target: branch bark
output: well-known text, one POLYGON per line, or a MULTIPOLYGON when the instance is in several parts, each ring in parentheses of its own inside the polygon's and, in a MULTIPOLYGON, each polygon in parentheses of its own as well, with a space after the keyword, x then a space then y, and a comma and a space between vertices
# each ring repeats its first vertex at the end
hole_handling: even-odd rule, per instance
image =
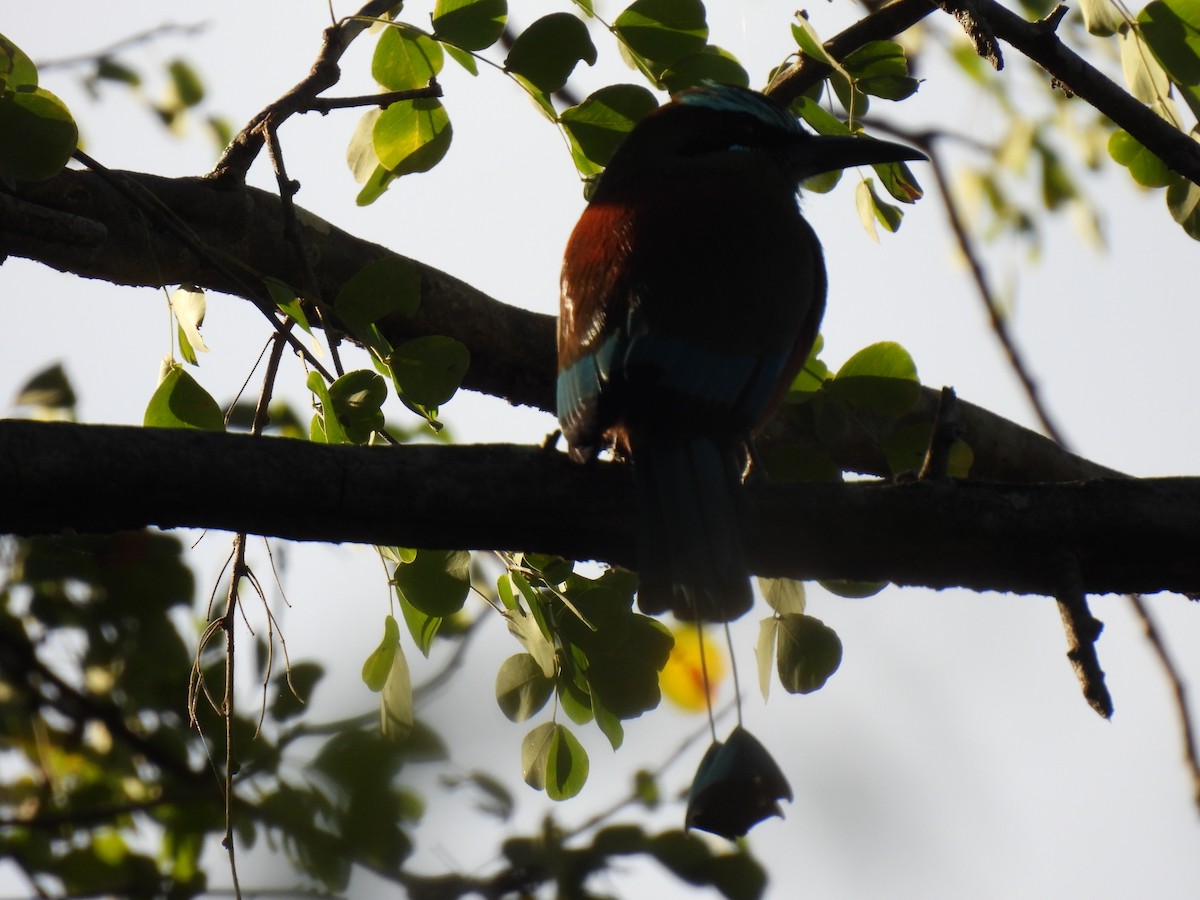
MULTIPOLYGON (((277 195, 248 187, 221 189, 200 178, 169 178, 130 172, 113 173, 148 199, 140 209, 94 172, 68 171, 49 181, 24 186, 0 207, 0 258, 11 255, 32 259, 58 270, 123 285, 155 287, 186 282, 242 297, 269 311, 275 309, 260 280, 269 275, 295 285, 301 278, 291 243, 283 240, 283 207, 277 195), (166 228, 156 227, 155 217, 170 216, 212 251, 206 259, 183 246, 166 228), (58 219, 71 225, 70 231, 26 230, 35 213, 39 223, 58 219)), ((393 345, 423 334, 444 334, 462 341, 471 351, 471 363, 463 387, 549 411, 554 409, 555 318, 509 306, 432 267, 411 259, 422 277, 422 304, 414 317, 391 316, 379 325, 393 345)), ((975 452, 975 477, 1012 481, 1059 481, 1119 474, 1067 453, 1049 440, 976 406, 960 401, 962 436, 975 452)), ((890 474, 875 433, 884 423, 858 419, 837 435, 822 434, 803 408, 791 408, 776 418, 765 439, 807 443, 847 469, 877 475, 890 474)), ((373 260, 395 254, 380 245, 359 239, 298 207, 298 224, 322 296, 335 297, 342 284, 373 260)), ((900 425, 933 421, 939 392, 926 389, 920 402, 900 425)))
MULTIPOLYGON (((579 466, 553 450, 508 445, 333 447, 295 440, 116 426, 92 426, 12 420, 0 422, 0 533, 110 532, 147 526, 211 528, 291 539, 449 548, 527 550, 630 566, 634 561, 634 505, 628 469, 619 463, 579 466)), ((1200 554, 1195 553, 1195 535, 1200 533, 1200 478, 1116 479, 1053 485, 1002 485, 981 482, 929 481, 898 485, 879 483, 764 485, 746 489, 744 523, 750 565, 760 574, 810 579, 886 580, 901 584, 1054 595, 1060 588, 1063 556, 1078 560, 1079 586, 1085 593, 1200 591, 1200 554)))

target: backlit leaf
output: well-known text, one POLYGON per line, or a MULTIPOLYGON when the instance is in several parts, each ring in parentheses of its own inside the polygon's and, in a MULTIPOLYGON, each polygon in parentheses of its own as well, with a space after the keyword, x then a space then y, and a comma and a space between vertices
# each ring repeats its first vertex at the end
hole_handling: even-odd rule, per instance
POLYGON ((920 395, 920 385, 915 364, 906 350, 899 344, 892 342, 879 342, 861 350, 846 362, 827 386, 837 396, 862 409, 894 417, 902 415, 913 407, 920 395))
POLYGON ((383 736, 394 741, 404 741, 413 730, 414 720, 413 694, 410 673, 403 650, 397 642, 390 670, 382 690, 380 699, 381 731, 383 736))
POLYGON ((606 166, 617 148, 638 121, 659 106, 655 96, 646 88, 629 84, 618 84, 602 88, 589 96, 582 103, 564 110, 558 119, 573 142, 577 166, 583 174, 592 174, 606 166))
POLYGON ((656 75, 684 57, 702 52, 707 42, 708 30, 704 5, 700 0, 635 0, 613 22, 614 31, 632 53, 649 62, 656 75))
POLYGON ((463 607, 470 588, 470 553, 465 551, 420 550, 413 562, 396 568, 393 581, 409 603, 429 615, 445 617, 457 612, 463 607))
POLYGON ((453 338, 437 335, 427 335, 401 344, 390 354, 389 361, 399 392, 407 401, 429 408, 436 408, 448 401, 456 392, 469 366, 470 354, 466 346, 453 338))
POLYGON ((380 258, 369 263, 341 286, 335 301, 335 309, 351 332, 357 336, 365 334, 369 326, 394 313, 410 316, 416 312, 421 300, 421 277, 413 263, 407 259, 389 256, 380 258))
POLYGON ((503 0, 438 0, 435 6, 432 20, 436 37, 468 50, 482 50, 494 44, 502 35, 507 19, 507 3, 503 0))
POLYGON ((573 734, 565 726, 555 723, 546 723, 536 728, 528 734, 522 743, 522 775, 527 784, 539 790, 544 790, 552 800, 564 800, 577 795, 586 781, 589 769, 589 761, 586 753, 573 734))
POLYGON ((841 664, 842 644, 835 632, 818 619, 807 615, 791 615, 780 616, 777 637, 777 667, 782 686, 790 693, 810 693, 820 689, 841 664))
POLYGON ((368 689, 374 692, 382 691, 392 668, 392 660, 399 647, 399 625, 393 616, 388 615, 385 620, 385 628, 383 637, 380 643, 364 661, 361 676, 368 689))
POLYGON ((49 179, 62 171, 77 146, 78 129, 67 107, 53 94, 41 88, 0 94, 0 177, 5 176, 21 181, 39 181, 49 179))
POLYGON ((438 42, 417 30, 401 24, 395 24, 385 29, 378 40, 372 62, 372 74, 376 81, 386 89, 394 91, 411 90, 423 87, 441 71, 444 61, 442 47, 438 42))
POLYGON ((511 656, 503 662, 496 677, 496 698, 501 710, 510 721, 517 722, 524 721, 539 712, 553 694, 554 682, 545 676, 539 663, 528 652, 511 656))
POLYGON ((523 78, 537 90, 546 94, 552 93, 563 87, 577 64, 581 61, 593 66, 597 59, 597 51, 583 22, 577 16, 564 12, 556 12, 536 20, 517 36, 505 60, 505 70, 523 78))
POLYGON ((29 57, 14 43, 0 33, 0 88, 15 90, 23 88, 35 88, 39 82, 36 67, 29 57))
MULTIPOLYGON (((373 131, 373 146, 381 164, 393 177, 428 171, 444 158, 451 144, 453 130, 447 113, 440 101, 432 97, 392 103, 376 120, 373 131)), ((369 180, 363 191, 371 185, 369 180)))
POLYGON ((223 412, 212 397, 178 364, 170 364, 146 408, 143 424, 147 427, 187 428, 216 431, 225 431, 223 412))

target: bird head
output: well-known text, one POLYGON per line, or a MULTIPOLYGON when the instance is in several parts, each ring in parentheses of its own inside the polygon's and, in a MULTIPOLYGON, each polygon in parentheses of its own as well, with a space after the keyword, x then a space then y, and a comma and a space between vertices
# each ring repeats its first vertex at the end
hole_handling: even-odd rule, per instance
POLYGON ((609 181, 620 180, 625 174, 658 166, 668 167, 689 161, 703 163, 706 157, 714 159, 743 152, 772 160, 795 186, 813 175, 859 165, 921 160, 928 158, 923 153, 906 145, 869 138, 844 135, 832 136, 811 134, 791 112, 764 94, 736 86, 707 83, 676 94, 672 100, 640 121, 617 151, 602 178, 609 181))

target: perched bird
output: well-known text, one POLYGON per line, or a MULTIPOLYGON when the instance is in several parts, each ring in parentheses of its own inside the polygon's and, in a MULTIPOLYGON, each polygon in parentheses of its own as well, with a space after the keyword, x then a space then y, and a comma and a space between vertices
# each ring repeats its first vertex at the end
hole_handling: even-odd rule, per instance
POLYGON ((687 90, 639 122, 615 153, 569 240, 562 269, 558 348, 557 412, 572 458, 584 462, 609 445, 631 460, 637 496, 639 605, 647 615, 670 610, 686 620, 729 621, 747 611, 753 599, 737 520, 744 447, 785 394, 816 339, 825 304, 826 276, 819 240, 798 209, 799 183, 812 175, 849 166, 925 158, 912 148, 865 138, 812 136, 789 112, 763 94, 740 88, 712 84, 687 90))

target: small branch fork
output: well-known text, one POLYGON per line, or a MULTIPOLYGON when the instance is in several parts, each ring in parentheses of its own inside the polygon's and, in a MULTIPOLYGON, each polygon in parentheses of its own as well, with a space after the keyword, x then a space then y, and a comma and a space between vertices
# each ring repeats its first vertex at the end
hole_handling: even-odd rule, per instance
MULTIPOLYGON (((1056 30, 1067 10, 1060 6, 1039 22, 1030 22, 992 0, 895 0, 831 38, 823 45, 834 59, 842 59, 848 53, 870 41, 895 37, 939 9, 969 24, 968 34, 995 66, 1002 61, 997 41, 1004 41, 1044 69, 1058 87, 1085 100, 1159 157, 1169 168, 1200 186, 1200 144, 1170 124, 1069 48, 1057 37, 1056 30)), ((783 102, 794 100, 829 74, 829 66, 803 57, 776 76, 767 92, 783 102)))
POLYGON ((341 74, 339 61, 355 38, 374 21, 384 16, 396 5, 394 0, 370 0, 353 15, 334 23, 324 30, 321 49, 307 76, 281 97, 254 116, 231 142, 206 178, 220 185, 243 185, 250 167, 271 135, 293 114, 314 111, 324 114, 334 109, 373 105, 384 107, 400 100, 441 96, 441 88, 434 82, 421 89, 355 97, 324 99, 318 96, 339 82, 341 74))

